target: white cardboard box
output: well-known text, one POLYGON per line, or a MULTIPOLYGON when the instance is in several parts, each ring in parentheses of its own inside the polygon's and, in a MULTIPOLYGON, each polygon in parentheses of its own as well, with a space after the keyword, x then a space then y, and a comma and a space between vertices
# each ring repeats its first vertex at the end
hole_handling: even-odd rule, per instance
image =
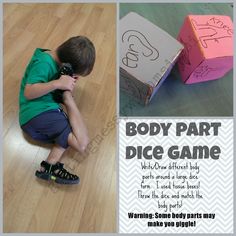
POLYGON ((120 65, 120 88, 135 98, 140 102, 144 104, 148 104, 155 94, 170 72, 178 57, 183 49, 183 46, 175 39, 166 32, 157 26, 136 13, 131 12, 120 20, 120 65))

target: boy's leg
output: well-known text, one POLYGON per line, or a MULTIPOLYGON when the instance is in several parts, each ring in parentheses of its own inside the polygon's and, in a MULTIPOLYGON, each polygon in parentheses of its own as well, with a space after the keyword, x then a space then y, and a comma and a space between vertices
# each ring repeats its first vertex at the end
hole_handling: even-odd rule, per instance
POLYGON ((61 110, 57 109, 42 113, 42 114, 30 120, 26 125, 22 127, 23 130, 36 140, 47 142, 51 142, 54 141, 55 143, 50 152, 46 160, 40 163, 41 168, 34 173, 39 178, 47 180, 53 180, 57 183, 64 184, 79 184, 79 177, 69 172, 64 168, 64 164, 60 162, 62 156, 68 146, 68 136, 71 132, 71 128, 67 119, 61 110))
POLYGON ((72 96, 71 92, 67 91, 66 90, 63 94, 63 101, 66 108, 70 124, 72 128, 72 132, 69 134, 68 139, 68 144, 73 148, 82 153, 84 153, 89 142, 88 134, 86 126, 84 122, 81 114, 77 107, 77 106, 72 96))
POLYGON ((54 164, 60 161, 61 158, 66 149, 65 149, 62 147, 56 144, 55 144, 51 150, 51 151, 48 156, 46 160, 49 164, 54 164))
MULTIPOLYGON (((56 144, 52 147, 52 148, 46 160, 44 160, 48 163, 53 165, 60 161, 61 158, 66 149, 65 149, 60 146, 56 144)), ((44 171, 44 167, 41 166, 40 171, 44 171)))

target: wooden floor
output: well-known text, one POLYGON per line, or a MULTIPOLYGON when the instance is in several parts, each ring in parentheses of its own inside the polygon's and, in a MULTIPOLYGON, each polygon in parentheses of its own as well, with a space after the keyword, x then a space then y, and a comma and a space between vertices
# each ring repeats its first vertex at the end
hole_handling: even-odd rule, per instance
POLYGON ((115 76, 116 28, 115 24, 116 16, 116 4, 3 4, 4 18, 4 113, 4 152, 4 232, 115 232, 116 228, 116 167, 115 160, 116 144, 115 140, 116 132, 114 127, 115 107, 115 88, 116 80, 115 76), (69 149, 65 154, 64 161, 67 168, 81 177, 81 183, 77 186, 63 186, 38 180, 34 177, 34 173, 43 159, 48 155, 50 146, 42 145, 26 140, 21 131, 18 121, 18 95, 20 82, 26 66, 35 48, 54 48, 68 38, 77 35, 86 35, 95 43, 97 58, 94 70, 91 75, 81 80, 76 88, 75 95, 78 106, 82 113, 88 126, 90 136, 93 141, 88 155, 83 157, 69 149))

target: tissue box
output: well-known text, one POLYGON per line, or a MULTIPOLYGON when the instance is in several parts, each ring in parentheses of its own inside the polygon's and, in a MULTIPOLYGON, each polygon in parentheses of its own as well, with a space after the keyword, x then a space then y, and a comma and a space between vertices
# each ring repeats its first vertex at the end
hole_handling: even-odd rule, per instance
POLYGON ((183 81, 187 84, 197 83, 217 79, 224 76, 233 66, 233 24, 230 17, 221 15, 188 15, 185 19, 179 34, 178 39, 184 46, 184 50, 182 52, 178 62, 179 70, 183 81))
POLYGON ((131 12, 120 20, 120 60, 119 64, 120 68, 120 86, 121 90, 125 91, 130 95, 136 98, 141 104, 148 104, 156 93, 170 72, 177 58, 183 49, 184 46, 166 32, 157 26, 136 13, 131 12))

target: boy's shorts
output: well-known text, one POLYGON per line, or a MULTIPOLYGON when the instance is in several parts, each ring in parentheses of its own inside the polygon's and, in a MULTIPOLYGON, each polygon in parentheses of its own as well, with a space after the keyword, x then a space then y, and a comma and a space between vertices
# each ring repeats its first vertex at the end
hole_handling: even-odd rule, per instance
POLYGON ((32 137, 33 139, 49 143, 55 143, 64 148, 68 148, 68 137, 72 130, 68 120, 67 116, 62 109, 57 109, 55 110, 51 110, 44 112, 33 118, 25 124, 21 126, 22 130, 32 137))

